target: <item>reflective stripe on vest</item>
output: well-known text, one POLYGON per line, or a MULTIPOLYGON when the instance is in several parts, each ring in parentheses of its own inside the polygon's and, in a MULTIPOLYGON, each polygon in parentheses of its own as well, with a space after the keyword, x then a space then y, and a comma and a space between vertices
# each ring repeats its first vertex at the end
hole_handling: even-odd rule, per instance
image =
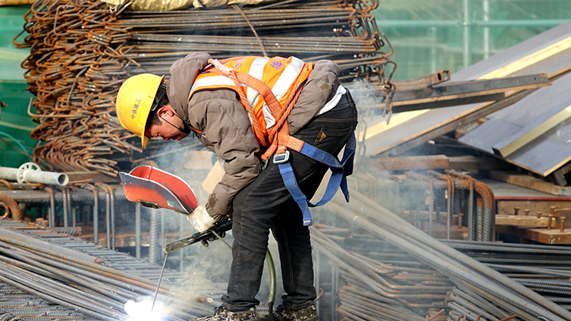
MULTIPOLYGON (((304 62, 296 57, 283 58, 281 57, 266 58, 256 57, 243 57, 232 60, 226 61, 225 65, 234 69, 239 72, 246 73, 260 80, 269 87, 276 98, 282 107, 292 91, 297 78, 301 76, 306 79, 308 77, 310 70, 304 69, 304 62)), ((254 113, 265 134, 267 133, 267 129, 272 127, 275 123, 275 119, 272 115, 270 110, 257 91, 250 87, 245 86, 244 91, 250 104, 254 110, 254 113)), ((202 90, 222 88, 226 88, 236 90, 234 83, 228 77, 207 71, 203 71, 196 78, 191 89, 189 96, 189 100, 195 92, 202 90)))

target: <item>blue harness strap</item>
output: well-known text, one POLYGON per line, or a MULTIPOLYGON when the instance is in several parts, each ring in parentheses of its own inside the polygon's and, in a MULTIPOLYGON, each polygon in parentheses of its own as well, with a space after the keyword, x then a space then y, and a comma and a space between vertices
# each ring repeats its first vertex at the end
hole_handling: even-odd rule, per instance
POLYGON ((310 202, 301 190, 299 186, 291 165, 289 161, 289 150, 284 154, 275 154, 273 160, 278 166, 286 187, 302 211, 303 215, 303 225, 308 226, 313 224, 312 218, 308 207, 322 206, 331 200, 340 186, 347 202, 349 199, 349 194, 346 177, 352 174, 353 170, 353 163, 356 144, 355 133, 348 141, 345 146, 344 152, 341 162, 334 156, 326 152, 316 148, 306 143, 305 142, 300 152, 304 155, 329 166, 332 173, 325 192, 321 200, 314 204, 310 202))

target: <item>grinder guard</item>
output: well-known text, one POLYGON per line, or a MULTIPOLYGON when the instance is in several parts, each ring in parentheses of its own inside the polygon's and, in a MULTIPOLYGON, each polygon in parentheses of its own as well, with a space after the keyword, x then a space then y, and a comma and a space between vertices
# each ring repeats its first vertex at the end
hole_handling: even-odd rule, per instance
POLYGON ((170 209, 180 213, 188 215, 198 206, 198 202, 194 193, 190 186, 183 180, 179 177, 151 166, 140 166, 135 168, 129 173, 120 172, 120 175, 124 189, 126 198, 130 201, 137 202, 146 207, 170 209))

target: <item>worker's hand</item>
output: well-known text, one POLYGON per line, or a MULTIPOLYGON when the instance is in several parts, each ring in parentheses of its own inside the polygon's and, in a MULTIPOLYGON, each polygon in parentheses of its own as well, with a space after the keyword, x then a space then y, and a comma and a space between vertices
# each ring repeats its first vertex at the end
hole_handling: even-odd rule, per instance
POLYGON ((195 229, 202 233, 203 232, 209 229, 215 225, 217 221, 209 215, 204 206, 198 206, 192 213, 187 216, 187 220, 193 225, 195 229))

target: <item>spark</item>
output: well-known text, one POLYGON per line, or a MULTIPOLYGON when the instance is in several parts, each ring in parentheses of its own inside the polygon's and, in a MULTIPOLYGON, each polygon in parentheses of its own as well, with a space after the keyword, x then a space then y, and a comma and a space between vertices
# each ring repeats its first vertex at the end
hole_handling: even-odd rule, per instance
POLYGON ((151 313, 151 308, 154 300, 150 297, 145 297, 143 298, 138 298, 135 300, 129 300, 124 306, 124 310, 130 317, 127 321, 163 321, 163 303, 157 300, 151 313))

